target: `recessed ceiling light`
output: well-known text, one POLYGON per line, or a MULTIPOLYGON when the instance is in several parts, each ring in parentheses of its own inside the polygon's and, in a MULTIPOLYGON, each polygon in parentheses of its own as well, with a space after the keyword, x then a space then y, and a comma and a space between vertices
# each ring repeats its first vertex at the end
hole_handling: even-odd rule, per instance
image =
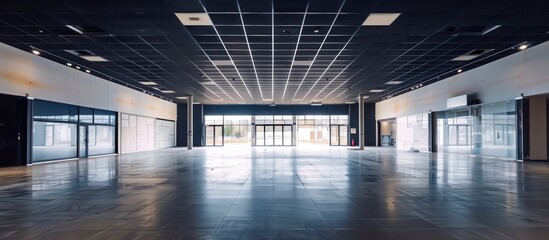
POLYGON ((294 60, 293 63, 294 66, 309 66, 313 64, 313 61, 309 60, 294 60))
POLYGON ((382 89, 372 89, 374 90, 370 90, 370 92, 376 93, 385 91, 382 89))
POLYGON ((40 51, 39 51, 35 49, 34 50, 33 48, 32 53, 36 55, 40 55, 40 51))
POLYGON ((170 90, 163 90, 160 92, 165 93, 176 93, 174 91, 170 90))
POLYGON ((87 69, 86 70, 85 69, 86 73, 91 73, 91 71, 87 69))
POLYGON ((217 66, 231 66, 233 65, 232 61, 228 60, 212 60, 212 63, 217 66))
POLYGON ((82 69, 78 66, 76 66, 76 69, 82 69))
POLYGON ((390 81, 385 83, 385 84, 392 85, 396 85, 401 83, 404 81, 397 81, 393 80, 395 81, 390 81))
POLYGON ((151 86, 159 85, 157 83, 150 81, 145 81, 143 82, 138 82, 144 85, 151 86))
POLYGON ((399 17, 400 13, 371 13, 362 24, 364 26, 388 26, 390 25, 399 17))
POLYGON ((458 69, 457 72, 460 73, 464 70, 461 69, 458 69))
POLYGON ((524 50, 528 48, 529 47, 528 44, 521 44, 518 48, 518 50, 524 50))
POLYGON ((188 26, 213 26, 213 24, 208 14, 206 13, 175 13, 176 15, 183 25, 188 26))
POLYGON ((81 55, 83 56, 79 56, 82 58, 89 61, 94 62, 107 62, 108 60, 100 56, 92 55, 87 56, 85 55, 81 55))
POLYGON ((317 28, 316 27, 313 31, 315 32, 313 33, 318 33, 321 31, 317 28))
POLYGON ((183 97, 175 97, 178 99, 187 99, 187 97, 185 96, 181 96, 183 97))
POLYGON ((72 63, 67 63, 66 65, 70 67, 71 65, 72 67, 72 63))

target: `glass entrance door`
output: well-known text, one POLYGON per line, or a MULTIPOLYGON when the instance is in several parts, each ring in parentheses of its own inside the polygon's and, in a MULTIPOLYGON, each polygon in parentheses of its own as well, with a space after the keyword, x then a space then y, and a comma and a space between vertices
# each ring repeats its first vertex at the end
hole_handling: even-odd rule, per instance
POLYGON ((330 145, 335 146, 344 146, 348 145, 348 140, 347 125, 331 125, 330 128, 330 145))
POLYGON ((86 125, 80 125, 78 131, 78 141, 79 145, 78 156, 80 158, 84 158, 88 157, 88 144, 89 140, 88 133, 88 126, 86 125))
POLYGON ((224 142, 223 129, 223 125, 209 125, 207 126, 206 127, 206 146, 223 146, 224 142))
POLYGON ((292 143, 293 136, 292 125, 255 125, 255 146, 293 146, 293 141, 292 143))

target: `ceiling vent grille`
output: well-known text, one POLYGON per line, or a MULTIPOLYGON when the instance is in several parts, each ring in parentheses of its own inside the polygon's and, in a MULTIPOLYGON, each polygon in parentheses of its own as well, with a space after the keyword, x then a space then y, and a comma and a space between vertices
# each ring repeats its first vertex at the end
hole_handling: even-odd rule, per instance
POLYGON ((495 49, 476 49, 464 54, 459 56, 451 60, 454 61, 467 61, 476 58, 489 52, 495 49))

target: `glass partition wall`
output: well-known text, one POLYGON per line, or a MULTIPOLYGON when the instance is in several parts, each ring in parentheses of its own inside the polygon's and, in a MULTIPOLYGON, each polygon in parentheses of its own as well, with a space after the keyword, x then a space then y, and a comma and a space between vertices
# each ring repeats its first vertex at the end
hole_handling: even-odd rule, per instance
POLYGON ((439 152, 467 154, 481 156, 491 156, 505 158, 516 158, 516 108, 514 100, 502 102, 478 105, 454 109, 436 113, 437 119, 437 146, 439 152))

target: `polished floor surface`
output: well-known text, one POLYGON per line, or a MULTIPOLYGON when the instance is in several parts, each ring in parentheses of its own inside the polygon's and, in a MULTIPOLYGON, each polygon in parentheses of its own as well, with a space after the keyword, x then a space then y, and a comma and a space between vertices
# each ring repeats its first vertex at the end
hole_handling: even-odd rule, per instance
POLYGON ((463 155, 450 155, 406 152, 383 148, 368 148, 364 151, 349 150, 344 147, 304 148, 281 147, 253 148, 210 147, 190 151, 178 148, 142 153, 22 167, 0 169, 0 239, 266 239, 499 239, 549 239, 549 165, 545 163, 519 163, 507 160, 474 158, 463 155))

